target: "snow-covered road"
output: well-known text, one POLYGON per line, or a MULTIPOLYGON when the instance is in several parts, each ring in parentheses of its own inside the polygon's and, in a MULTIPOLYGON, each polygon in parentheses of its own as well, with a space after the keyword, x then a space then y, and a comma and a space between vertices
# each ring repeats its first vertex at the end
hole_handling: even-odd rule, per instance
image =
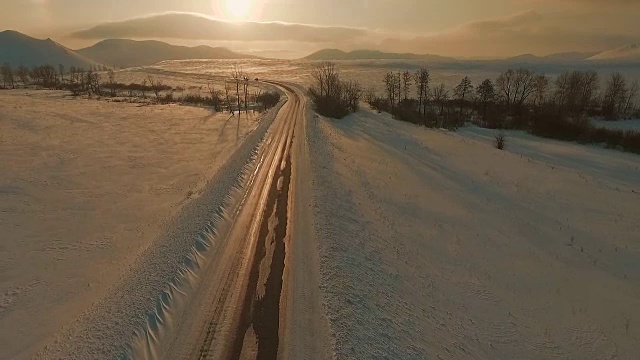
POLYGON ((492 148, 490 134, 462 129, 458 134, 429 130, 390 119, 387 115, 364 110, 343 120, 309 119, 307 137, 309 151, 314 242, 317 247, 323 309, 329 321, 331 351, 337 359, 635 359, 640 352, 640 158, 632 154, 512 134, 505 152, 492 148))

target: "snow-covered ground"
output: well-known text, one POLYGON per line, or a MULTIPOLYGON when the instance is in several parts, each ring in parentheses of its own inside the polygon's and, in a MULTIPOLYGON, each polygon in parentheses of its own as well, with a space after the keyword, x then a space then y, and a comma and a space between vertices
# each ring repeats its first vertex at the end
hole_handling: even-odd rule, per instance
MULTIPOLYGON (((167 228, 184 207, 200 195, 205 185, 259 123, 258 114, 234 118, 202 108, 168 105, 133 104, 70 98, 60 91, 0 91, 0 286, 0 359, 31 358, 38 349, 51 342, 54 334, 68 330, 79 316, 96 304, 115 286, 126 277, 132 266, 167 228)), ((98 346, 109 349, 109 333, 96 334, 105 342, 98 346)), ((114 324, 125 330, 124 323, 114 324)))
POLYGON ((604 128, 614 130, 622 130, 626 131, 628 130, 640 132, 640 119, 634 119, 632 120, 606 121, 602 120, 591 120, 592 125, 599 128, 604 128))
POLYGON ((364 110, 343 120, 309 119, 308 134, 311 181, 313 229, 319 252, 320 284, 336 359, 636 359, 640 351, 640 174, 640 156, 576 144, 541 139, 522 133, 510 133, 506 152, 492 147, 493 131, 472 128, 453 133, 431 130, 392 120, 389 116, 364 110))
MULTIPOLYGON (((431 81, 435 85, 443 83, 450 88, 455 87, 465 76, 469 76, 473 83, 477 85, 487 78, 494 79, 502 72, 511 67, 523 66, 538 73, 543 73, 553 77, 563 71, 580 69, 576 65, 569 68, 565 65, 556 65, 545 63, 536 64, 534 63, 524 64, 477 61, 468 63, 450 62, 437 62, 413 60, 360 60, 356 61, 335 61, 339 68, 343 79, 348 80, 357 80, 366 88, 373 88, 381 94, 385 93, 383 78, 388 71, 401 71, 408 70, 413 72, 422 67, 430 69, 431 81)), ((284 80, 307 85, 311 83, 311 68, 319 62, 304 60, 251 59, 249 60, 199 60, 165 61, 144 69, 145 72, 152 71, 179 72, 193 75, 202 79, 204 74, 229 78, 233 65, 238 65, 252 78, 266 78, 284 80)), ((640 72, 637 67, 613 67, 602 64, 595 66, 603 77, 614 71, 620 71, 631 80, 640 78, 640 72)), ((595 65, 591 63, 583 69, 592 69, 595 65)))

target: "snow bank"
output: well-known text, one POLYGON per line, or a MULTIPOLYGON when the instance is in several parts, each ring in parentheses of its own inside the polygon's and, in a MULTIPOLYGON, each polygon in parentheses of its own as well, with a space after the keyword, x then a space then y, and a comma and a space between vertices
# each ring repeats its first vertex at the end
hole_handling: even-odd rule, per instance
POLYGON ((0 265, 0 358, 59 358, 110 358, 123 353, 136 332, 158 338, 179 311, 179 293, 187 293, 197 272, 215 247, 216 234, 224 231, 223 220, 233 207, 259 142, 273 118, 274 111, 261 120, 255 117, 229 118, 228 114, 217 114, 203 108, 163 105, 153 106, 69 98, 56 91, 31 91, 18 90, 0 92, 0 169, 12 169, 0 172, 0 223, 4 233, 0 265))
POLYGON ((599 128, 603 128, 613 130, 620 130, 627 131, 627 130, 640 132, 640 119, 635 119, 633 120, 606 121, 602 120, 591 120, 592 125, 599 128))
POLYGON ((333 336, 335 357, 339 359, 389 358, 394 359, 477 359, 608 358, 633 359, 640 351, 640 306, 640 244, 637 240, 637 230, 640 226, 640 174, 638 156, 609 150, 533 138, 526 134, 510 133, 506 152, 493 149, 490 134, 468 129, 458 134, 431 130, 392 120, 387 116, 364 111, 343 120, 310 119, 308 139, 312 162, 315 234, 319 249, 322 290, 333 336))

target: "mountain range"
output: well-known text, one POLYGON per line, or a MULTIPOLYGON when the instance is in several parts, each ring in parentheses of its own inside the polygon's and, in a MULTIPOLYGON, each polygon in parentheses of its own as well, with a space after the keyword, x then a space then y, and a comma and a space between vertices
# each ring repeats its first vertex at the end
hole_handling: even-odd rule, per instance
MULTIPOLYGON (((173 45, 159 41, 139 41, 123 39, 110 39, 101 41, 92 46, 74 51, 50 39, 39 40, 12 30, 0 31, 0 64, 7 63, 16 66, 23 64, 29 66, 46 64, 83 67, 84 68, 99 64, 121 68, 151 65, 166 60, 209 59, 254 59, 258 57, 237 53, 222 47, 197 46, 191 47, 173 45)), ((601 52, 568 52, 542 56, 527 54, 502 59, 484 60, 498 63, 539 64, 591 62, 598 63, 640 63, 640 43, 601 52)), ((419 60, 437 63, 457 63, 464 65, 468 60, 430 54, 392 53, 373 50, 359 50, 348 52, 336 49, 324 49, 307 56, 302 60, 419 60)))
POLYGON ((23 65, 29 66, 50 64, 55 65, 61 64, 67 66, 73 66, 87 68, 96 64, 96 62, 81 55, 50 39, 42 40, 33 38, 15 31, 7 30, 0 33, 0 64, 8 63, 14 66, 23 65))
POLYGON ((457 60, 455 58, 429 54, 397 53, 391 53, 374 50, 358 50, 347 52, 336 49, 323 49, 312 54, 304 58, 306 60, 322 60, 326 61, 331 60, 420 60, 445 62, 457 60))
MULTIPOLYGON (((507 58, 488 60, 482 61, 510 62, 525 63, 566 63, 587 61, 634 62, 640 62, 640 45, 636 44, 616 49, 600 52, 567 52, 559 53, 543 56, 538 56, 531 54, 525 54, 507 58)), ((303 58, 305 60, 323 61, 362 60, 421 60, 435 62, 456 62, 473 61, 475 60, 460 59, 430 54, 398 53, 391 53, 372 50, 359 50, 348 52, 336 49, 324 49, 315 52, 303 58)))
POLYGON ((110 39, 101 41, 92 46, 74 51, 50 39, 42 40, 34 38, 12 30, 0 31, 0 64, 7 63, 16 66, 23 64, 28 66, 49 64, 54 65, 61 64, 68 67, 73 66, 85 68, 99 64, 122 68, 150 65, 167 60, 206 59, 252 59, 257 57, 236 53, 226 48, 205 46, 189 47, 173 45, 158 41, 138 41, 123 39, 110 39))
POLYGON ((253 59, 257 57, 237 53, 222 47, 199 46, 195 47, 177 46, 158 41, 138 41, 122 39, 107 39, 87 48, 76 50, 81 55, 106 65, 122 68, 151 65, 162 61, 171 60, 204 59, 253 59))
POLYGON ((640 44, 634 44, 630 45, 607 51, 594 55, 587 60, 596 61, 613 61, 634 62, 640 60, 640 44))
POLYGON ((513 57, 507 58, 506 60, 514 61, 531 62, 570 62, 583 61, 589 59, 589 58, 598 54, 598 52, 564 52, 543 56, 538 56, 531 54, 525 54, 513 57))

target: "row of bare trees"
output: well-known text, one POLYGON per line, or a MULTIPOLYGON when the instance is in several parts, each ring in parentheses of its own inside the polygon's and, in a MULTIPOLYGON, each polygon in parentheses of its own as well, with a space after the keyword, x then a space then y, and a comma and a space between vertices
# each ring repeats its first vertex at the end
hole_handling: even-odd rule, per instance
POLYGON ((638 111, 637 104, 640 88, 638 81, 629 81, 619 73, 613 73, 606 78, 601 92, 602 81, 597 71, 569 71, 562 73, 554 79, 544 74, 537 74, 527 69, 510 69, 502 73, 494 80, 486 79, 476 87, 467 76, 455 87, 449 90, 444 83, 430 87, 430 72, 423 68, 412 74, 408 71, 387 73, 383 79, 386 97, 378 97, 374 91, 370 90, 365 94, 365 100, 379 109, 391 112, 397 116, 410 118, 414 122, 428 122, 440 117, 454 123, 464 121, 469 112, 480 116, 484 122, 490 122, 496 119, 511 119, 517 127, 525 124, 529 112, 539 113, 543 108, 552 108, 558 113, 575 119, 588 115, 597 115, 610 119, 615 119, 633 116, 638 111), (416 99, 410 95, 411 86, 415 86, 416 99))
MULTIPOLYGON (((4 63, 0 68, 0 76, 2 80, 2 84, 4 88, 15 88, 20 82, 24 88, 29 84, 33 84, 50 88, 65 85, 84 83, 88 87, 96 88, 95 74, 102 69, 97 66, 92 66, 86 71, 81 68, 71 66, 67 72, 64 66, 61 63, 57 68, 51 65, 40 65, 29 67, 22 65, 15 68, 9 63, 4 63)), ((106 71, 108 70, 105 66, 102 70, 106 71)))
POLYGON ((314 82, 308 91, 317 111, 322 115, 335 118, 342 118, 350 113, 358 110, 360 100, 363 94, 362 86, 356 81, 346 81, 341 79, 340 71, 334 63, 326 62, 313 67, 311 75, 314 82))
POLYGON ((6 63, 1 66, 0 67, 0 74, 2 77, 3 84, 4 88, 15 88, 15 81, 13 72, 10 65, 6 63))
POLYGON ((637 111, 636 104, 640 89, 639 82, 635 80, 630 82, 621 74, 616 72, 606 77, 603 89, 599 73, 593 70, 583 71, 565 71, 553 79, 543 74, 537 74, 524 69, 506 71, 499 76, 496 82, 497 94, 497 100, 505 102, 510 116, 521 116, 526 104, 535 111, 543 107, 552 107, 561 114, 577 119, 585 115, 598 115, 610 119, 618 119, 631 116, 637 111))
MULTIPOLYGON (((223 92, 215 87, 212 81, 207 82, 206 97, 199 94, 188 94, 178 99, 174 99, 172 87, 164 84, 161 79, 150 75, 143 79, 141 84, 125 84, 117 82, 115 70, 104 67, 91 66, 88 70, 79 67, 71 66, 67 71, 63 65, 59 65, 57 69, 51 65, 34 66, 30 68, 22 65, 14 69, 10 64, 6 63, 0 66, 0 83, 5 88, 15 88, 18 81, 25 87, 29 85, 34 85, 50 88, 69 90, 74 96, 83 95, 111 96, 115 97, 120 95, 124 92, 131 98, 141 96, 146 99, 147 92, 151 92, 158 102, 172 102, 176 100, 189 103, 206 105, 214 107, 218 111, 222 111, 224 102, 223 92), (106 72, 106 80, 102 79, 106 72)), ((239 112, 243 109, 249 111, 250 100, 258 103, 265 110, 276 105, 281 100, 278 92, 263 92, 259 89, 250 94, 250 82, 249 77, 239 66, 234 66, 230 79, 225 82, 225 89, 226 107, 232 113, 239 112)))
POLYGON ((619 73, 608 74, 603 80, 596 71, 566 71, 554 78, 525 69, 510 69, 501 73, 495 80, 486 79, 476 86, 465 76, 456 87, 449 88, 444 84, 430 86, 430 72, 423 68, 412 74, 408 72, 389 72, 383 78, 385 96, 380 97, 372 89, 366 92, 365 101, 378 110, 390 112, 398 119, 428 126, 437 126, 455 129, 466 121, 473 120, 479 125, 494 128, 506 127, 524 129, 539 135, 570 140, 606 143, 610 146, 636 152, 640 151, 640 134, 631 134, 592 128, 588 117, 599 117, 607 119, 620 119, 640 116, 639 100, 640 86, 637 80, 630 81, 619 73), (416 98, 408 94, 413 85, 416 98))

